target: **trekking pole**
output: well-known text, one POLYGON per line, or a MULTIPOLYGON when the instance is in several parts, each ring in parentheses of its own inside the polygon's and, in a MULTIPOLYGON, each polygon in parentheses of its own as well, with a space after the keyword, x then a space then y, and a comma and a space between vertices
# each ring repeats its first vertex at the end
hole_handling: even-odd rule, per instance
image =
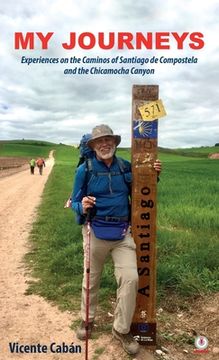
POLYGON ((88 209, 87 216, 87 235, 85 251, 85 258, 86 278, 86 316, 85 327, 86 333, 85 352, 85 360, 88 360, 88 344, 89 332, 88 334, 89 326, 89 311, 90 293, 89 289, 90 285, 90 237, 91 225, 90 227, 91 219, 91 209, 88 209))

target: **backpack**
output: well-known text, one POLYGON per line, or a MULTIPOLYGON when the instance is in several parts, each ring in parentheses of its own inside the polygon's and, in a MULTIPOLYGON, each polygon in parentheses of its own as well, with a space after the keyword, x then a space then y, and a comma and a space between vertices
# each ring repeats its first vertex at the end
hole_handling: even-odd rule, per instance
MULTIPOLYGON (((80 155, 79 160, 77 166, 77 168, 86 161, 90 158, 92 158, 94 154, 94 151, 87 145, 87 141, 91 138, 91 134, 88 133, 83 135, 80 141, 79 146, 80 155)), ((72 202, 71 195, 70 195, 64 205, 64 208, 71 208, 71 200, 72 202)))
POLYGON ((44 160, 41 158, 36 161, 37 166, 43 166, 44 164, 44 160))
MULTIPOLYGON (((130 166, 128 166, 122 158, 118 157, 116 157, 118 162, 119 170, 118 172, 112 171, 110 172, 111 176, 123 175, 123 177, 124 181, 127 186, 129 191, 129 195, 131 195, 131 173, 130 166)), ((108 173, 96 171, 93 167, 93 163, 92 158, 89 158, 85 160, 86 167, 85 165, 85 179, 82 188, 83 191, 86 191, 87 185, 88 182, 92 175, 97 176, 103 176, 107 175, 108 177, 108 173)), ((76 214, 76 223, 80 225, 84 224, 86 220, 86 216, 76 214)))
POLYGON ((83 135, 80 141, 79 147, 80 153, 79 161, 77 165, 78 168, 85 160, 90 158, 93 157, 94 153, 94 151, 87 145, 87 141, 91 138, 91 134, 88 133, 83 135))
POLYGON ((30 166, 35 167, 36 163, 35 159, 31 159, 30 162, 30 166))

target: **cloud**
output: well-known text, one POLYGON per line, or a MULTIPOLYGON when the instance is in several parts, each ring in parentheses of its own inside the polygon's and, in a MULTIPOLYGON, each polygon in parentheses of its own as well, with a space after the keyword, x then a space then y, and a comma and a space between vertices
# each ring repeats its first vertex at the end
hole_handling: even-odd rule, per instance
MULTIPOLYGON (((133 84, 158 84, 160 95, 166 107, 167 116, 159 121, 159 146, 178 147, 212 145, 219 141, 217 105, 219 96, 218 92, 219 74, 218 66, 219 50, 215 37, 219 29, 217 18, 219 8, 217 0, 212 0, 209 4, 191 0, 186 6, 182 3, 171 0, 167 2, 159 1, 119 1, 113 0, 91 2, 81 0, 79 6, 77 2, 56 0, 52 2, 45 0, 34 2, 23 0, 16 2, 9 0, 0 5, 0 68, 1 72, 0 87, 0 139, 27 138, 36 138, 65 143, 78 143, 83 133, 90 131, 97 123, 107 123, 118 133, 122 135, 122 146, 129 146, 131 135, 131 96, 133 84), (94 33, 103 32, 107 35, 110 32, 130 32, 134 34, 139 31, 143 33, 164 31, 189 32, 198 31, 204 34, 205 46, 202 50, 196 51, 189 49, 188 42, 184 50, 177 50, 175 39, 170 39, 171 50, 120 50, 114 49, 106 51, 96 48, 90 51, 78 48, 66 51, 61 46, 62 42, 68 41, 70 32, 82 33, 87 31, 94 33), (74 56, 81 58, 85 55, 89 57, 113 57, 117 56, 146 58, 157 57, 197 57, 197 63, 189 64, 145 64, 145 68, 154 68, 156 73, 144 77, 140 75, 64 75, 64 68, 74 68, 76 64, 21 64, 21 57, 69 58, 74 56), (43 33, 54 32, 47 50, 40 50, 40 42, 36 40, 36 50, 14 50, 14 32, 39 31, 43 33)), ((141 64, 128 66, 142 68, 141 64)), ((93 65, 82 64, 86 69, 93 65)))

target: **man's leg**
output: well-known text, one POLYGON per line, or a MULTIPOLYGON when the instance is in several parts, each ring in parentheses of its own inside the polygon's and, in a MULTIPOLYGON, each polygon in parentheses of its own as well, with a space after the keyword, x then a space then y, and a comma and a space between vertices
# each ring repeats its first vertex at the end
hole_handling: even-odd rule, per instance
MULTIPOLYGON (((97 239, 91 228, 90 239, 90 271, 89 275, 90 277, 89 300, 89 323, 93 322, 95 317, 98 300, 98 293, 101 275, 106 257, 110 249, 108 245, 107 247, 107 242, 103 240, 97 239)), ((77 336, 82 340, 85 336, 85 325, 84 323, 86 319, 86 291, 87 293, 86 284, 86 276, 87 276, 85 263, 86 259, 86 246, 88 234, 87 233, 87 226, 83 226, 82 229, 83 238, 84 256, 84 272, 82 286, 81 311, 82 323, 80 327, 77 332, 77 336)))

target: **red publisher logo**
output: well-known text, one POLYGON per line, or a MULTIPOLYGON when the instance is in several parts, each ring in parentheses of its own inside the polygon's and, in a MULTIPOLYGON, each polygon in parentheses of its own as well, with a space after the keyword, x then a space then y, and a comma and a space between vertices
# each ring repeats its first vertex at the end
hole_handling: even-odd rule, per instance
POLYGON ((207 353, 208 351, 208 339, 204 336, 198 336, 197 338, 196 336, 195 343, 195 347, 194 352, 197 353, 207 353))

